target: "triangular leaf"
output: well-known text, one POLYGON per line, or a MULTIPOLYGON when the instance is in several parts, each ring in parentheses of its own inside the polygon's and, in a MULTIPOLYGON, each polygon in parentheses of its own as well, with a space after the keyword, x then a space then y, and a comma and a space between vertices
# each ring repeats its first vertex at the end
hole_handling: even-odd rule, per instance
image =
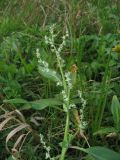
POLYGON ((52 69, 48 69, 44 67, 39 66, 38 68, 40 73, 43 77, 48 78, 50 80, 55 81, 53 82, 58 82, 59 81, 60 83, 61 80, 60 75, 53 70, 52 69))

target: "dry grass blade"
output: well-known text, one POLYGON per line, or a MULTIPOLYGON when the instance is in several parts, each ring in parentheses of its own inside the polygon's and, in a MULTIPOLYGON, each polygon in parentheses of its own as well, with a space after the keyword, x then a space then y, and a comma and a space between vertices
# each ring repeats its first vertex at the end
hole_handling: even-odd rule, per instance
POLYGON ((30 132, 31 134, 31 132, 30 130, 25 136, 23 139, 22 143, 19 149, 19 153, 26 139, 30 132))
POLYGON ((4 117, 5 118, 14 114, 15 112, 16 111, 7 112, 9 111, 5 112, 4 117))
POLYGON ((22 134, 22 136, 21 134, 15 143, 13 149, 19 148, 17 147, 21 144, 20 143, 24 136, 26 136, 26 134, 22 134))
POLYGON ((4 114, 0 116, 0 119, 3 119, 5 115, 4 114))
POLYGON ((6 139, 6 148, 9 152, 9 150, 7 146, 8 141, 18 132, 25 128, 29 127, 29 125, 27 124, 22 124, 16 128, 9 133, 6 139))
POLYGON ((22 160, 20 154, 18 150, 17 152, 17 150, 13 148, 12 151, 12 156, 13 160, 22 160))
POLYGON ((0 125, 0 132, 4 126, 12 119, 14 119, 14 117, 12 116, 10 117, 9 117, 3 121, 0 125))
POLYGON ((6 110, 5 114, 1 115, 0 118, 0 119, 9 117, 10 116, 15 113, 15 111, 7 112, 6 110))
POLYGON ((36 117, 31 117, 31 120, 29 120, 37 126, 39 126, 40 125, 36 119, 34 118, 36 117))
POLYGON ((22 121, 25 122, 25 119, 23 115, 19 110, 15 110, 15 111, 19 116, 22 121))

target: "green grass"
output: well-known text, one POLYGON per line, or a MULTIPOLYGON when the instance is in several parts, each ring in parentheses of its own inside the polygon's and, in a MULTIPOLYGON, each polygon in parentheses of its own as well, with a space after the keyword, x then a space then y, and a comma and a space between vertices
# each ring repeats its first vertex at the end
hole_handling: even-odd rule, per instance
MULTIPOLYGON (((66 27, 69 29, 70 36, 66 42, 66 46, 61 54, 66 63, 65 71, 71 71, 72 64, 76 64, 77 68, 77 74, 74 87, 71 92, 71 97, 75 99, 78 113, 74 115, 74 109, 70 111, 69 122, 70 120, 69 133, 73 136, 76 132, 78 123, 75 118, 79 118, 80 110, 82 105, 79 101, 75 90, 81 90, 83 97, 87 102, 85 113, 85 118, 88 123, 88 127, 85 131, 85 135, 88 139, 90 146, 105 146, 120 153, 119 145, 120 141, 120 131, 116 130, 118 136, 106 137, 109 133, 103 134, 95 134, 103 127, 107 128, 111 126, 115 128, 114 119, 111 112, 112 97, 115 95, 120 99, 120 94, 119 90, 120 86, 120 63, 120 51, 116 52, 112 50, 113 46, 120 45, 120 34, 116 34, 120 27, 120 1, 102 0, 89 0, 81 1, 73 0, 63 1, 45 0, 40 2, 32 0, 23 0, 19 1, 15 0, 1 0, 0 3, 0 106, 0 115, 17 109, 24 115, 26 123, 30 125, 33 133, 28 135, 23 146, 22 147, 19 155, 21 160, 44 160, 46 151, 45 150, 40 142, 39 134, 42 133, 47 146, 51 146, 51 153, 52 157, 58 157, 61 153, 61 143, 63 140, 66 115, 61 105, 57 107, 50 107, 49 105, 42 110, 31 108, 30 105, 18 102, 14 103, 5 103, 4 100, 17 99, 23 99, 29 102, 32 102, 38 100, 52 98, 59 98, 59 94, 61 91, 61 87, 56 87, 55 82, 43 76, 39 73, 37 59, 35 53, 38 47, 43 60, 49 63, 50 68, 59 72, 59 67, 56 61, 55 54, 51 53, 50 46, 46 45, 44 37, 49 35, 49 29, 52 24, 56 24, 55 33, 58 33, 58 37, 55 42, 56 45, 60 44, 62 35, 64 35, 66 27), (39 120, 37 119, 39 126, 31 120, 39 116, 39 120)), ((5 125, 6 129, 0 132, 0 146, 1 154, 0 159, 4 159, 9 160, 12 153, 12 148, 18 137, 22 134, 27 132, 26 128, 19 132, 18 136, 14 135, 8 144, 10 151, 9 153, 5 148, 6 142, 6 136, 14 129, 15 121, 11 121, 5 125)), ((67 160, 75 160, 81 157, 87 160, 91 159, 84 153, 76 149, 69 148, 65 155, 67 160)), ((88 147, 86 141, 81 136, 77 135, 72 142, 71 145, 86 148, 88 147)), ((21 121, 21 116, 17 114, 13 115, 14 116, 21 121)), ((4 119, 5 118, 0 118, 0 126, 4 119)), ((37 109, 39 105, 35 104, 37 109)), ((68 130, 66 135, 68 137, 68 130)))

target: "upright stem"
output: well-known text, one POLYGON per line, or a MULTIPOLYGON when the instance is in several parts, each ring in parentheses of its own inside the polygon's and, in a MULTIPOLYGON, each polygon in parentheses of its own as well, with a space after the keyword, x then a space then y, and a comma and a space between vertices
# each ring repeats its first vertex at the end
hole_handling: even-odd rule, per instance
POLYGON ((67 85, 66 84, 64 75, 62 67, 58 56, 57 55, 57 60, 59 67, 62 78, 63 84, 63 86, 66 92, 67 92, 67 85))
MULTIPOLYGON (((70 93, 70 89, 67 88, 67 86, 65 78, 63 71, 63 69, 59 58, 56 54, 57 58, 57 60, 59 67, 62 78, 63 84, 64 89, 68 97, 68 103, 66 105, 67 110, 66 117, 66 121, 64 135, 62 146, 62 152, 61 150, 60 160, 64 160, 66 152, 68 148, 69 138, 69 101, 70 93)), ((56 48, 55 49, 56 51, 56 48)))
POLYGON ((68 110, 66 117, 66 122, 64 136, 63 143, 66 143, 64 144, 63 144, 62 148, 61 157, 60 155, 60 160, 64 160, 66 152, 68 148, 69 138, 69 112, 68 110))

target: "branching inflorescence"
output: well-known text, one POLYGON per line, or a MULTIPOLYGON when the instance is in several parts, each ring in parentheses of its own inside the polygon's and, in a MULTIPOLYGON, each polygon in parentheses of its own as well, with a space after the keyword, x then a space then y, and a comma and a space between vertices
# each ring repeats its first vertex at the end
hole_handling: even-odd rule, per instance
MULTIPOLYGON (((66 111, 66 120, 64 136, 62 144, 66 144, 67 148, 63 145, 62 146, 62 150, 60 158, 60 160, 64 160, 66 152, 70 143, 69 132, 70 114, 69 113, 71 108, 76 108, 76 104, 72 103, 71 102, 70 98, 71 94, 71 91, 73 87, 72 76, 72 72, 68 71, 67 73, 64 68, 65 66, 65 62, 63 58, 61 57, 61 53, 63 49, 66 44, 66 39, 69 37, 68 30, 66 30, 66 34, 62 37, 62 41, 60 45, 59 46, 55 44, 55 38, 58 36, 54 32, 55 25, 54 25, 50 27, 50 33, 49 37, 45 36, 45 43, 50 46, 52 54, 53 52, 56 56, 57 64, 59 68, 60 74, 60 78, 56 78, 56 86, 60 86, 62 89, 61 94, 63 98, 63 109, 65 113, 66 111)), ((86 105, 86 101, 82 96, 82 92, 78 90, 78 94, 80 98, 82 104, 82 108, 80 110, 80 120, 79 129, 83 131, 86 127, 87 126, 87 122, 85 121, 84 112, 86 105)), ((40 67, 41 66, 45 73, 46 72, 50 73, 55 77, 57 77, 58 73, 56 73, 56 71, 49 72, 51 71, 51 69, 49 69, 49 64, 45 61, 41 59, 41 55, 40 54, 39 49, 36 50, 36 55, 38 59, 38 63, 40 67)), ((42 143, 44 148, 46 151, 46 159, 51 159, 50 154, 50 147, 47 147, 45 143, 43 141, 43 137, 41 134, 41 143, 42 143)), ((76 73, 76 70, 75 71, 76 73)))

